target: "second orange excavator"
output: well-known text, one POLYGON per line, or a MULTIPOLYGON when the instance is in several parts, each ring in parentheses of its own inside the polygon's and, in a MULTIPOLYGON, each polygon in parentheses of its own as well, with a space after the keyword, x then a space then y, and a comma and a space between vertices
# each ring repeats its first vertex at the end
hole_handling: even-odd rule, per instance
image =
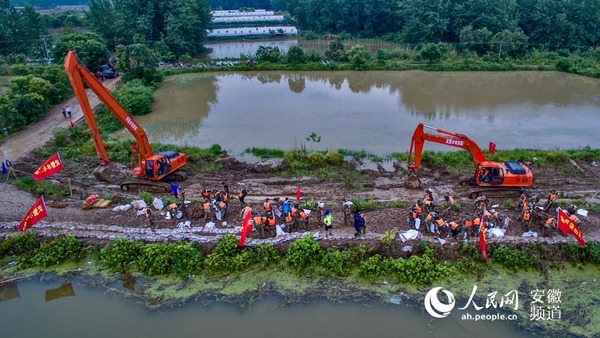
POLYGON ((185 154, 177 151, 163 151, 153 152, 150 145, 146 134, 142 127, 138 124, 113 97, 92 72, 89 71, 77 57, 74 51, 69 51, 65 60, 65 70, 89 128, 96 151, 100 159, 100 166, 93 172, 97 179, 104 181, 109 181, 110 172, 109 159, 100 135, 90 102, 85 90, 84 83, 92 90, 118 120, 135 138, 136 144, 133 148, 138 158, 137 166, 133 168, 132 174, 136 179, 121 184, 121 190, 142 190, 150 192, 171 192, 171 185, 163 181, 181 181, 186 178, 185 173, 179 169, 187 163, 187 158, 185 154))
POLYGON ((444 130, 425 125, 420 123, 414 131, 408 156, 408 174, 406 183, 408 188, 420 188, 420 181, 417 174, 420 165, 423 148, 425 141, 429 141, 443 144, 467 150, 470 154, 475 168, 475 173, 469 182, 481 188, 473 190, 469 193, 469 198, 476 198, 479 194, 496 191, 519 190, 523 188, 531 187, 533 183, 533 174, 530 168, 522 162, 516 161, 508 161, 501 163, 486 160, 485 156, 477 144, 465 135, 444 130), (424 132, 424 127, 438 133, 436 134, 424 132))

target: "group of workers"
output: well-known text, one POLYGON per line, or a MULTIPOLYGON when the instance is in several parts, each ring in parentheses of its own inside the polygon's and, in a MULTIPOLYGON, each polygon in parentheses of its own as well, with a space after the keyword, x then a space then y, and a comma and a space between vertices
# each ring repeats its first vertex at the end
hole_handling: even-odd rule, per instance
POLYGON ((493 209, 490 209, 490 202, 486 197, 482 196, 475 201, 475 210, 471 213, 465 213, 465 217, 459 220, 452 220, 448 221, 443 218, 450 210, 460 211, 460 207, 456 204, 453 196, 449 195, 444 196, 444 202, 439 205, 435 203, 433 192, 431 189, 427 189, 423 198, 419 200, 410 208, 408 220, 410 228, 419 230, 422 223, 429 233, 441 237, 451 237, 455 239, 463 238, 467 240, 477 234, 482 223, 485 223, 487 228, 506 228, 508 224, 508 219, 502 214, 493 209))

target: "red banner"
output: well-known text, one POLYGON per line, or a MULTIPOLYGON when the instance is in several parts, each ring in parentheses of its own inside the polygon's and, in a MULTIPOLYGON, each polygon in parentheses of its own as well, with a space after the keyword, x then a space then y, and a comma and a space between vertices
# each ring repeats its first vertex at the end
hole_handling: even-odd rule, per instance
POLYGON ((488 259, 486 244, 485 225, 485 217, 483 216, 482 215, 479 233, 479 247, 482 252, 484 259, 487 263, 488 259))
POLYGON ((250 220, 252 212, 247 212, 245 217, 243 221, 240 239, 238 244, 239 248, 245 246, 245 242, 248 231, 249 233, 252 229, 252 226, 250 220))
POLYGON ((33 205, 29 210, 19 225, 18 229, 25 234, 27 228, 31 227, 39 221, 47 216, 47 212, 45 204, 43 197, 40 197, 33 205))
POLYGON ((299 204, 301 197, 301 193, 300 186, 298 186, 296 192, 296 199, 299 204))
POLYGON ((563 210, 559 208, 558 211, 557 223, 558 229, 562 231, 567 234, 572 234, 576 239, 581 246, 587 246, 583 238, 583 232, 579 229, 575 223, 563 210))
POLYGON ((58 153, 56 153, 47 160, 34 172, 33 177, 36 181, 43 179, 59 172, 63 169, 62 163, 58 153))
POLYGON ((488 149, 491 154, 494 154, 496 149, 496 144, 493 142, 489 142, 489 149, 488 149))

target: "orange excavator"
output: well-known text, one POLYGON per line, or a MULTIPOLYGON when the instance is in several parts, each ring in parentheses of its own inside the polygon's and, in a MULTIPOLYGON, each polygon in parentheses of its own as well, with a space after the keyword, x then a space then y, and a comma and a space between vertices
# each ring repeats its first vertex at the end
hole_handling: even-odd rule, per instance
POLYGON ((486 160, 484 154, 476 143, 464 135, 424 125, 421 122, 416 128, 413 135, 408 157, 408 174, 406 183, 408 188, 420 188, 421 186, 417 173, 421 162, 421 157, 425 141, 430 141, 464 149, 470 153, 475 169, 475 175, 468 181, 482 189, 475 189, 469 192, 469 198, 477 198, 481 193, 519 191, 524 188, 531 187, 533 183, 533 174, 530 168, 526 165, 518 161, 508 161, 501 163, 486 160), (425 127, 438 133, 436 134, 423 132, 425 127))
POLYGON ((125 128, 133 135, 137 145, 132 147, 138 158, 137 166, 133 168, 132 175, 135 179, 121 184, 121 190, 142 190, 152 192, 171 192, 171 185, 163 181, 181 181, 186 178, 185 173, 179 170, 187 163, 186 154, 175 151, 163 151, 153 152, 149 143, 146 133, 115 99, 96 77, 94 73, 90 72, 77 57, 74 51, 69 51, 65 60, 65 70, 89 128, 96 151, 100 159, 100 165, 93 173, 99 180, 108 182, 111 174, 110 161, 101 138, 90 102, 85 90, 84 84, 91 89, 125 128))

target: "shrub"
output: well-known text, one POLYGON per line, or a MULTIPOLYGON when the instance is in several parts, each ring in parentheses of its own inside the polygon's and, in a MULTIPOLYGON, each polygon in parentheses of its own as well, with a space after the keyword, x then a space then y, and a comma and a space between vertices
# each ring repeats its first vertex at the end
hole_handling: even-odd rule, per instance
POLYGON ((530 254, 524 251, 513 248, 507 247, 504 245, 500 245, 499 247, 495 248, 492 252, 490 256, 491 259, 501 264, 508 269, 515 272, 519 270, 527 270, 531 266, 536 264, 540 262, 539 256, 530 254))
POLYGON ((161 275, 165 275, 173 273, 183 277, 192 274, 197 273, 201 271, 203 262, 202 257, 196 248, 188 243, 180 242, 179 243, 163 244, 150 244, 146 245, 142 248, 140 257, 138 263, 141 271, 150 276, 161 275))
POLYGON ((240 265, 239 258, 236 263, 236 256, 241 253, 241 249, 238 246, 238 241, 235 235, 229 235, 220 239, 211 253, 207 255, 205 264, 208 269, 214 273, 229 271, 235 271, 236 265, 240 265))
POLYGON ((326 270, 334 275, 339 276, 347 276, 350 272, 354 264, 354 259, 353 252, 346 250, 341 251, 336 249, 332 249, 327 251, 323 257, 321 264, 326 270))
POLYGON ((28 232, 24 235, 20 234, 16 234, 6 237, 4 241, 0 244, 0 256, 9 255, 20 255, 29 253, 40 247, 41 244, 36 237, 32 232, 28 232))
POLYGON ((287 263, 293 268, 297 270, 301 270, 305 269, 311 265, 320 261, 323 254, 323 251, 320 245, 309 235, 293 242, 290 247, 287 253, 287 263))
POLYGON ((113 271, 122 272, 127 270, 130 266, 138 261, 144 245, 140 242, 119 238, 108 243, 100 252, 100 262, 113 271))
POLYGON ((77 261, 83 258, 83 252, 81 243, 73 237, 65 237, 63 238, 59 238, 47 243, 42 244, 40 248, 36 250, 31 259, 31 265, 46 268, 53 265, 58 265, 69 260, 77 261))
POLYGON ((280 259, 280 255, 276 248, 272 245, 268 244, 263 244, 252 248, 252 252, 256 257, 255 259, 257 263, 259 263, 266 267, 267 266, 277 263, 280 259))
POLYGON ((378 254, 368 258, 368 259, 361 262, 359 268, 359 274, 361 277, 370 278, 380 277, 386 275, 390 272, 391 264, 389 259, 385 258, 378 254))

